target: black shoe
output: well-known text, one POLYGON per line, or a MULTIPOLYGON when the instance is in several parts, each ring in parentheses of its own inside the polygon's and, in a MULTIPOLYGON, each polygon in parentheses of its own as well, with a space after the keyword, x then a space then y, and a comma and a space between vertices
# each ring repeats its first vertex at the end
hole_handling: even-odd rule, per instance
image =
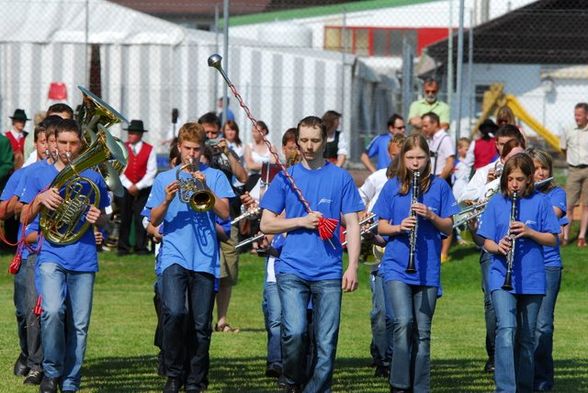
POLYGON ((60 393, 76 393, 75 391, 69 390, 64 390, 60 393))
POLYGON ((287 384, 286 387, 286 393, 301 393, 302 391, 301 387, 298 385, 293 385, 287 384))
POLYGON ((273 378, 279 378, 282 374, 282 368, 278 365, 274 364, 270 364, 266 369, 265 373, 266 377, 273 378))
POLYGON ((183 383, 182 384, 182 379, 178 377, 177 378, 173 377, 168 377, 168 378, 163 390, 163 393, 178 393, 183 383))
POLYGON ((389 366, 377 365, 375 371, 374 376, 377 377, 381 377, 386 379, 389 377, 390 373, 390 368, 389 366))
POLYGON ((123 249, 119 249, 118 251, 117 249, 117 256, 124 256, 129 255, 129 251, 123 249))
POLYGON ((494 359, 488 359, 484 367, 484 372, 489 373, 494 373, 495 370, 494 359))
POLYGON ((23 382, 24 384, 39 385, 40 385, 41 382, 43 378, 43 372, 40 370, 30 370, 23 382))
POLYGON ((141 250, 136 250, 135 253, 137 255, 148 255, 152 253, 149 250, 145 249, 139 249, 141 250))
POLYGON ((28 366, 27 368, 26 362, 27 360, 25 356, 21 353, 15 362, 13 370, 14 375, 19 376, 26 376, 29 372, 30 370, 28 366))
POLYGON ((57 391, 59 383, 59 378, 52 378, 45 376, 40 384, 40 393, 57 393, 57 391))
POLYGON ((202 393, 202 390, 198 389, 188 389, 187 388, 186 393, 202 393))

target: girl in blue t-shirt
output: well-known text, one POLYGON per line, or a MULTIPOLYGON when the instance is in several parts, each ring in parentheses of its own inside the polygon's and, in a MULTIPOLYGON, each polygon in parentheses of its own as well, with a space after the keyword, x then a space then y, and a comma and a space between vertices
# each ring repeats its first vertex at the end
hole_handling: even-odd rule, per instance
MULTIPOLYGON (((554 310, 561 283, 562 262, 558 243, 555 247, 544 246, 544 259, 546 278, 545 296, 544 296, 539 309, 535 334, 535 343, 534 366, 535 370, 534 385, 534 391, 547 391, 552 390, 554 383, 554 367, 552 353, 553 346, 554 316, 554 310)), ((553 181, 549 181, 537 189, 548 197, 551 206, 562 227, 568 224, 566 200, 566 194, 564 189, 555 185, 553 181)), ((533 160, 535 168, 534 178, 535 182, 543 181, 552 176, 552 157, 544 151, 537 149, 530 149, 526 151, 533 160)))
POLYGON ((535 169, 531 157, 523 153, 513 155, 506 163, 500 181, 500 194, 496 194, 489 202, 481 218, 478 235, 484 238, 484 248, 493 255, 487 285, 490 289, 497 322, 495 341, 495 376, 496 392, 532 392, 534 375, 533 358, 535 339, 534 335, 538 312, 545 290, 544 246, 556 246, 559 224, 547 197, 536 191, 533 186, 535 169), (503 289, 507 267, 507 256, 512 249, 514 241, 516 245, 512 259, 512 290, 503 289), (511 223, 511 206, 516 202, 514 218, 511 223), (516 191, 518 198, 512 198, 516 191))
POLYGON ((378 228, 380 234, 389 236, 380 270, 385 282, 384 289, 387 315, 394 315, 393 350, 390 380, 393 392, 411 390, 415 393, 430 391, 430 341, 431 323, 440 286, 440 257, 442 238, 452 231, 452 215, 459 211, 450 188, 445 181, 431 174, 430 156, 427 141, 420 135, 411 135, 406 139, 400 154, 396 176, 386 182, 372 211, 380 218, 378 228), (410 249, 409 235, 417 223, 415 255, 415 263, 416 273, 406 272, 410 249), (417 170, 420 174, 417 202, 413 204, 411 184, 413 175, 417 170))

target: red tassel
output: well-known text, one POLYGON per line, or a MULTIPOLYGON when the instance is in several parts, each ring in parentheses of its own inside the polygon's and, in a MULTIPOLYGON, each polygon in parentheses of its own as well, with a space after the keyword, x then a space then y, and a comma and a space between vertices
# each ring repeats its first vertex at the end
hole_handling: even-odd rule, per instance
POLYGON ((42 312, 42 305, 41 307, 42 301, 42 297, 40 296, 38 296, 36 304, 33 310, 34 314, 38 316, 40 316, 42 312))
POLYGON ((337 226, 338 220, 331 218, 326 218, 322 217, 319 218, 318 229, 319 235, 322 240, 327 240, 332 238, 335 230, 337 226))
POLYGON ((13 258, 13 259, 9 266, 9 273, 13 275, 16 275, 19 271, 22 263, 22 259, 20 249, 19 249, 13 258))

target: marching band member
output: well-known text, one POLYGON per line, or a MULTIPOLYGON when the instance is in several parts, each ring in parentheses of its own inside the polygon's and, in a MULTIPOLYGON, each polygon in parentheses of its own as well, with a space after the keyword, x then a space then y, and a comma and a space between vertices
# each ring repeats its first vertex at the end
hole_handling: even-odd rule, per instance
MULTIPOLYGON (((553 349, 554 311, 561 282, 562 263, 559 246, 559 238, 556 247, 543 246, 544 252, 546 279, 545 295, 542 300, 538 313, 535 334, 535 347, 534 360, 535 364, 534 391, 551 391, 554 385, 554 366, 552 353, 553 349)), ((566 214, 566 194, 564 189, 555 185, 552 180, 538 189, 548 198, 556 216, 559 220, 560 226, 568 225, 569 220, 566 214)), ((534 178, 535 182, 543 181, 552 176, 552 157, 543 150, 535 149, 530 149, 526 151, 533 160, 535 168, 534 178)))
POLYGON ((440 255, 442 238, 452 231, 452 217, 458 210, 449 186, 445 181, 432 175, 428 143, 422 135, 411 135, 406 139, 400 154, 397 176, 386 183, 372 211, 379 217, 378 233, 390 237, 382 261, 381 270, 385 283, 384 288, 387 313, 394 321, 393 351, 390 376, 391 392, 430 392, 430 339, 431 323, 440 286, 440 255), (414 253, 415 257, 416 274, 406 272, 410 253, 414 253), (411 243, 406 232, 415 231, 416 239, 411 243), (412 178, 418 170, 420 181, 416 184, 412 178), (410 215, 413 211, 417 216, 410 215))
MULTIPOLYGON (((209 352, 215 281, 220 272, 219 249, 215 227, 215 214, 226 220, 229 214, 228 198, 233 198, 234 194, 226 177, 221 171, 202 165, 198 171, 190 172, 188 167, 178 175, 178 167, 158 174, 145 207, 150 210, 150 222, 155 228, 163 223, 163 242, 160 250, 162 275, 161 282, 161 292, 165 313, 163 323, 163 340, 165 372, 168 378, 164 388, 164 393, 177 393, 185 381, 186 392, 193 393, 205 390, 208 384, 209 352), (215 202, 211 211, 199 213, 192 210, 188 204, 183 203, 175 196, 181 188, 176 176, 198 179, 206 184, 215 197, 215 202), (183 375, 186 345, 190 349, 187 355, 190 366, 189 374, 183 375), (184 328, 189 319, 192 324, 193 334, 186 336, 184 328), (188 311, 185 304, 189 304, 188 311)), ((203 127, 196 123, 185 123, 179 131, 178 146, 181 157, 181 165, 192 160, 199 162, 206 138, 203 127)))
POLYGON ((496 392, 533 392, 534 367, 533 369, 534 334, 538 313, 542 298, 545 293, 545 274, 543 246, 555 246, 558 242, 556 237, 560 230, 559 223, 547 198, 533 189, 534 168, 532 159, 526 154, 519 153, 509 158, 504 167, 500 182, 500 194, 495 195, 489 202, 481 218, 477 235, 484 238, 484 249, 492 255, 490 271, 487 285, 491 291, 492 301, 496 314, 497 327, 495 341, 495 376, 496 392), (512 272, 512 289, 508 286, 507 269, 512 272))
MULTIPOLYGON (((266 234, 288 233, 278 262, 275 267, 279 295, 282 308, 282 352, 283 372, 290 392, 330 392, 339 326, 342 291, 353 291, 358 287, 357 275, 360 240, 357 212, 363 210, 363 205, 350 174, 323 159, 327 136, 325 124, 318 117, 310 116, 299 121, 297 128, 297 140, 303 161, 288 170, 313 211, 308 215, 292 186, 283 174, 276 176, 266 192, 261 203, 262 212, 261 229, 266 234), (349 264, 347 271, 342 272, 342 249, 336 237, 326 241, 321 239, 316 230, 321 216, 339 219, 342 214, 347 225, 349 264), (317 356, 310 377, 306 379, 303 365, 307 348, 307 308, 310 299, 313 305, 312 317, 317 356), (279 215, 285 210, 285 218, 279 215)), ((335 234, 340 229, 337 224, 335 234)))
MULTIPOLYGON (((59 385, 62 393, 76 392, 80 389, 81 369, 84 357, 92 304, 92 296, 95 274, 98 269, 97 251, 93 232, 89 229, 79 240, 67 245, 56 244, 46 239, 37 258, 37 273, 40 280, 40 293, 42 300, 41 331, 43 351, 43 370, 45 375, 40 387, 40 393, 56 393, 59 385)), ((65 166, 80 153, 82 147, 81 130, 74 120, 62 120, 57 127, 56 135, 58 156, 54 165, 39 166, 27 180, 21 199, 23 203, 28 204, 21 215, 23 222, 29 221, 39 213, 42 206, 51 211, 57 209, 64 201, 56 188, 45 189, 65 166)), ((86 216, 87 223, 96 224, 105 207, 109 205, 109 199, 105 182, 99 174, 90 170, 85 170, 80 174, 96 184, 99 190, 100 198, 100 207, 90 206, 86 216)))

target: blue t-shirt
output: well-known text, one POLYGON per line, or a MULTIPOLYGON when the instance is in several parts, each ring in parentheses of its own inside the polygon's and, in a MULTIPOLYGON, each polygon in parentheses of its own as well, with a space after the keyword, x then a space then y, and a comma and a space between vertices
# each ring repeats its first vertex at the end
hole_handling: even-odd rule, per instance
MULTIPOLYGON (((163 241, 159 252, 160 258, 159 268, 161 272, 173 264, 177 264, 188 270, 208 273, 220 277, 220 268, 219 249, 215 226, 216 215, 212 209, 207 212, 198 213, 191 209, 188 204, 180 201, 178 193, 171 202, 163 219, 163 241)), ((206 183, 212 192, 219 198, 231 198, 235 196, 226 176, 220 171, 201 164, 200 171, 206 176, 206 183)), ((177 167, 157 175, 145 207, 149 212, 146 216, 150 217, 150 210, 160 205, 165 199, 165 187, 176 180, 177 167)), ((179 177, 187 179, 191 176, 183 170, 179 177)))
MULTIPOLYGON (((416 274, 406 273, 409 256, 410 244, 410 232, 403 233, 389 237, 380 267, 385 281, 398 281, 411 285, 440 287, 440 256, 442 240, 445 236, 434 226, 432 222, 417 215, 418 223, 415 258, 416 274)), ((391 225, 399 225, 401 221, 410 215, 412 198, 412 191, 409 186, 409 192, 405 195, 400 194, 401 185, 397 177, 387 180, 373 209, 374 213, 381 219, 388 220, 391 225)), ((442 218, 450 217, 459 212, 459 208, 446 181, 437 177, 433 177, 429 189, 419 197, 418 201, 431 208, 433 212, 442 218)))
POLYGON ((9 178, 0 196, 0 201, 5 201, 10 199, 13 195, 17 195, 16 193, 17 187, 20 181, 23 177, 23 175, 27 168, 21 168, 14 172, 9 178))
POLYGON ((391 161, 388 151, 388 144, 391 139, 390 133, 385 133, 377 136, 370 142, 365 151, 370 158, 377 155, 377 160, 376 167, 379 171, 379 169, 387 168, 391 161))
MULTIPOLYGON (((90 227, 82 236, 79 240, 71 244, 65 245, 58 245, 43 238, 38 260, 39 264, 48 262, 57 263, 66 270, 82 272, 94 272, 98 271, 98 264, 96 246, 93 230, 90 227)), ((47 189, 53 180, 59 173, 54 165, 37 165, 34 171, 27 176, 26 183, 21 196, 21 201, 26 204, 31 203, 39 193, 47 189)), ((95 183, 99 190, 100 202, 98 208, 103 209, 111 204, 110 203, 107 187, 101 175, 94 171, 90 170, 86 170, 79 174, 95 183)), ((87 183, 82 189, 82 193, 87 193, 87 183)))
MULTIPOLYGON (((320 238, 317 230, 298 228, 288 233, 280 257, 279 261, 276 265, 276 274, 293 274, 305 280, 313 281, 337 279, 342 279, 342 248, 337 235, 339 231, 341 214, 354 213, 364 209, 364 205, 352 178, 348 172, 328 162, 323 167, 313 170, 305 168, 302 164, 298 164, 288 169, 296 184, 309 204, 312 211, 320 211, 325 218, 335 218, 338 222, 333 237, 328 241, 320 238)), ((305 208, 283 173, 279 173, 271 183, 261 202, 261 209, 267 209, 277 214, 285 210, 286 218, 302 217, 307 215, 305 208)))
MULTIPOLYGON (((566 195, 565 190, 560 187, 554 187, 545 194, 549 201, 552 207, 558 207, 563 213, 559 220, 559 226, 569 225, 569 220, 566 214, 567 210, 566 195)), ((559 237, 557 239, 557 244, 555 247, 547 246, 543 246, 544 254, 544 262, 545 266, 554 267, 562 267, 562 262, 560 254, 559 237)))
MULTIPOLYGON (((517 294, 545 294, 545 271, 543 246, 528 238, 522 237, 516 240, 516 248, 513 263, 512 283, 513 289, 510 293, 517 294)), ((549 199, 545 195, 535 191, 528 197, 519 199, 517 210, 518 214, 517 221, 523 222, 531 229, 545 233, 559 234, 560 227, 549 199)), ((477 234, 484 238, 492 240, 497 243, 509 233, 509 228, 511 205, 511 199, 501 194, 496 194, 489 202, 481 218, 477 234)), ((492 254, 488 287, 493 291, 501 288, 504 283, 507 266, 506 256, 502 255, 492 254)))

